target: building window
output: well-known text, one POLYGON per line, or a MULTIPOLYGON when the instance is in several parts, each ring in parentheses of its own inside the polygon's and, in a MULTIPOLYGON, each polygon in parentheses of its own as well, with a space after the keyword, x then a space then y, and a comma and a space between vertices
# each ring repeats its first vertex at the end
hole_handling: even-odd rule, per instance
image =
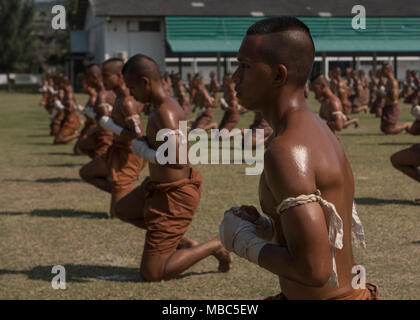
POLYGON ((142 32, 160 32, 160 21, 140 21, 139 24, 139 31, 142 32))
POLYGON ((127 21, 127 31, 130 32, 138 32, 139 30, 139 26, 137 21, 127 21))

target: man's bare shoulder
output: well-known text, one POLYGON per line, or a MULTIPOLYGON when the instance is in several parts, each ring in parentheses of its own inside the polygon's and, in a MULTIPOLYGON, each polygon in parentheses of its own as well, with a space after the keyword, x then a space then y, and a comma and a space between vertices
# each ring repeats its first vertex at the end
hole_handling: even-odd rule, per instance
POLYGON ((282 136, 278 136, 273 139, 268 147, 264 157, 264 169, 265 177, 271 190, 276 191, 276 196, 282 199, 295 195, 313 192, 315 184, 315 175, 312 164, 310 161, 311 147, 305 140, 299 139, 293 139, 287 134, 282 136))
POLYGON ((155 108, 155 118, 156 122, 160 128, 166 128, 175 129, 172 127, 178 127, 178 121, 185 120, 185 115, 183 110, 177 101, 173 98, 168 96, 160 105, 155 108))

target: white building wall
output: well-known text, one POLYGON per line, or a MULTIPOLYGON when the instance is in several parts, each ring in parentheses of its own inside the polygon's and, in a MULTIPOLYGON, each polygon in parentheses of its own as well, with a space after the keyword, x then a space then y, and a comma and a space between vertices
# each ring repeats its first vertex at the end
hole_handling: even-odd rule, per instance
POLYGON ((88 32, 89 36, 88 35, 89 40, 88 41, 89 51, 94 57, 94 62, 99 64, 103 62, 105 58, 105 48, 104 39, 105 41, 104 32, 104 18, 95 16, 90 5, 87 10, 85 26, 85 30, 88 32))
POLYGON ((124 58, 129 58, 134 55, 140 53, 148 56, 154 59, 158 64, 161 72, 165 72, 165 24, 163 18, 113 18, 104 24, 105 42, 105 58, 117 57, 124 58), (128 29, 128 23, 135 25, 140 21, 160 21, 160 32, 130 31, 128 29))

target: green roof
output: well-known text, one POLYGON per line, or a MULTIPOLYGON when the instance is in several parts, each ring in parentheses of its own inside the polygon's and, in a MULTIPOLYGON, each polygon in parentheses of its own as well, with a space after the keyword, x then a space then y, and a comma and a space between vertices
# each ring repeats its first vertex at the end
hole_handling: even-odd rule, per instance
MULTIPOLYGON (((366 30, 353 30, 352 25, 352 17, 303 17, 299 18, 310 28, 317 52, 420 52, 420 17, 394 18, 366 18, 366 30)), ((248 27, 263 17, 166 17, 166 38, 173 52, 237 52, 248 27)))

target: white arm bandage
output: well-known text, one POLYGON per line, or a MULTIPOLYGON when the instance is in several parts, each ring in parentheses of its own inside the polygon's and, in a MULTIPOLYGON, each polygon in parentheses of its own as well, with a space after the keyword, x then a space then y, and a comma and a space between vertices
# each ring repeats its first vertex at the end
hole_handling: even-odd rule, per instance
POLYGON ((133 153, 152 163, 156 164, 156 151, 149 147, 146 141, 142 140, 141 140, 136 139, 132 140, 132 147, 133 153))
POLYGON ((258 237, 256 233, 256 225, 248 221, 242 219, 233 214, 230 210, 224 214, 224 218, 219 228, 221 242, 228 251, 232 251, 241 257, 245 258, 258 265, 258 260, 261 249, 270 242, 258 237))
POLYGON ((107 116, 104 116, 100 118, 99 123, 103 129, 108 130, 118 135, 120 135, 123 130, 123 128, 116 124, 113 120, 113 119, 107 116))
POLYGON ((62 104, 60 100, 56 99, 54 102, 54 106, 59 109, 62 110, 65 108, 63 104, 62 104))
POLYGON ((418 120, 420 120, 420 105, 413 105, 413 107, 411 109, 410 113, 418 120))

